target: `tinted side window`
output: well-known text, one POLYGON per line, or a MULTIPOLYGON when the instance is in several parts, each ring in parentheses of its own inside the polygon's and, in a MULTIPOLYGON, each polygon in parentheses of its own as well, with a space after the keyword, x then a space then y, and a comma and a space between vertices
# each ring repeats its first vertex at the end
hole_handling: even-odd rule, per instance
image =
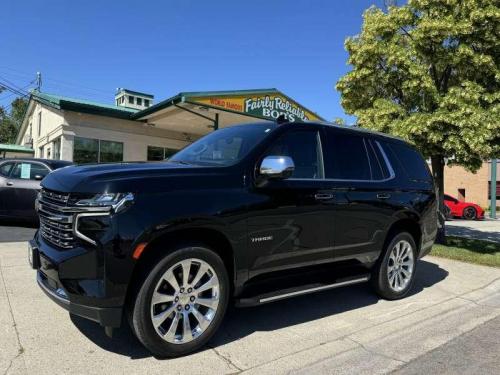
POLYGON ((14 164, 15 163, 11 162, 9 163, 5 163, 0 166, 0 175, 5 176, 3 177, 8 177, 12 168, 14 164))
POLYGON ((295 165, 295 169, 292 178, 302 178, 317 179, 324 178, 323 167, 323 163, 321 155, 321 147, 319 139, 319 133, 316 131, 290 131, 280 137, 270 148, 265 154, 265 156, 288 156, 292 158, 295 165))
POLYGON ((328 145, 325 151, 326 178, 352 180, 371 180, 370 164, 367 153, 363 136, 353 135, 327 129, 327 135, 328 145))
POLYGON ((444 196, 444 200, 447 201, 455 203, 458 203, 458 200, 450 196, 445 194, 444 196))
POLYGON ((41 176, 41 178, 45 177, 50 171, 45 167, 39 164, 24 162, 20 162, 22 163, 17 163, 12 172, 11 178, 24 179, 28 179, 35 180, 35 176, 41 176))
POLYGON ((389 146, 392 150, 398 160, 403 167, 407 174, 410 179, 414 180, 427 181, 431 179, 430 173, 426 163, 420 154, 414 149, 409 146, 401 143, 390 143, 389 146))

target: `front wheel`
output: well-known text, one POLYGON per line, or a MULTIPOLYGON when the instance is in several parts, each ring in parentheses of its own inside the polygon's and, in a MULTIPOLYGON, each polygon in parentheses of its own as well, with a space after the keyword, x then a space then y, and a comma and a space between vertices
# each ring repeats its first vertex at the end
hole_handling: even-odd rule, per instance
POLYGON ((467 220, 475 220, 477 217, 477 211, 474 207, 468 206, 470 207, 466 207, 463 211, 463 218, 467 220))
POLYGON ((389 300, 393 300, 403 298, 409 293, 414 281, 417 262, 417 250, 415 242, 412 236, 406 232, 402 232, 395 236, 389 243, 382 256, 374 267, 372 274, 372 283, 376 292, 382 297, 389 300))
POLYGON ((132 327, 136 335, 143 345, 158 357, 174 357, 188 354, 204 346, 216 331, 220 324, 227 308, 229 293, 229 282, 226 269, 222 260, 216 253, 207 248, 199 246, 194 247, 184 247, 164 257, 150 272, 144 281, 136 296, 132 312, 132 327))

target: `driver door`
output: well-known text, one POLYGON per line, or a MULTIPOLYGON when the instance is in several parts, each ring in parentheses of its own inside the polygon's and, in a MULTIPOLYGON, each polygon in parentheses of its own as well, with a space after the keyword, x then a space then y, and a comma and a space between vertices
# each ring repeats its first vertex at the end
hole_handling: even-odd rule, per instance
POLYGON ((28 161, 19 161, 15 165, 6 182, 6 188, 3 195, 5 197, 4 206, 5 213, 9 216, 31 219, 37 218, 34 206, 37 193, 41 189, 40 182, 50 171, 46 166, 40 163, 28 161))
POLYGON ((267 180, 264 185, 255 187, 253 191, 254 204, 250 209, 248 221, 248 244, 250 260, 249 273, 250 279, 258 274, 328 262, 332 260, 332 207, 328 202, 334 197, 324 192, 324 173, 321 144, 321 130, 316 129, 290 129, 279 137, 265 153, 260 160, 267 156, 287 156, 293 159, 295 169, 291 177, 287 179, 267 180))

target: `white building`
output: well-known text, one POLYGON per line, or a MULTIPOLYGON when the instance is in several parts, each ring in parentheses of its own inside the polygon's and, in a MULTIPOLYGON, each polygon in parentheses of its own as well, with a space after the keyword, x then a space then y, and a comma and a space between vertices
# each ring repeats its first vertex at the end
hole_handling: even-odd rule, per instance
POLYGON ((182 93, 153 105, 154 96, 147 94, 119 88, 115 96, 115 106, 34 91, 31 95, 28 107, 15 143, 33 149, 36 158, 59 159, 83 163, 131 161, 162 160, 201 136, 220 127, 225 127, 233 124, 253 122, 257 119, 272 120, 282 115, 292 121, 299 120, 321 120, 321 118, 275 89, 232 91, 182 93))

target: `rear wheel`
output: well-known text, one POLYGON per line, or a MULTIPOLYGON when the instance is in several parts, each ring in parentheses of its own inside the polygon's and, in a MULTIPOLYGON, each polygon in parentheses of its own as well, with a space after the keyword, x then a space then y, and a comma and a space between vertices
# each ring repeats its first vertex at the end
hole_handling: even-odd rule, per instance
POLYGON ((395 236, 389 243, 383 255, 379 260, 373 270, 372 275, 372 283, 376 292, 382 297, 390 300, 399 299, 405 297, 410 291, 414 281, 417 262, 417 250, 415 242, 412 236, 406 232, 402 232, 395 236))
POLYGON ((477 211, 474 207, 470 206, 463 209, 463 218, 467 220, 475 220, 477 217, 477 211))
POLYGON ((216 331, 222 320, 227 307, 229 294, 229 281, 223 261, 216 253, 205 247, 195 246, 182 248, 166 256, 152 269, 138 291, 132 311, 132 327, 136 335, 143 345, 154 354, 161 357, 173 357, 191 353, 206 344, 216 331))

